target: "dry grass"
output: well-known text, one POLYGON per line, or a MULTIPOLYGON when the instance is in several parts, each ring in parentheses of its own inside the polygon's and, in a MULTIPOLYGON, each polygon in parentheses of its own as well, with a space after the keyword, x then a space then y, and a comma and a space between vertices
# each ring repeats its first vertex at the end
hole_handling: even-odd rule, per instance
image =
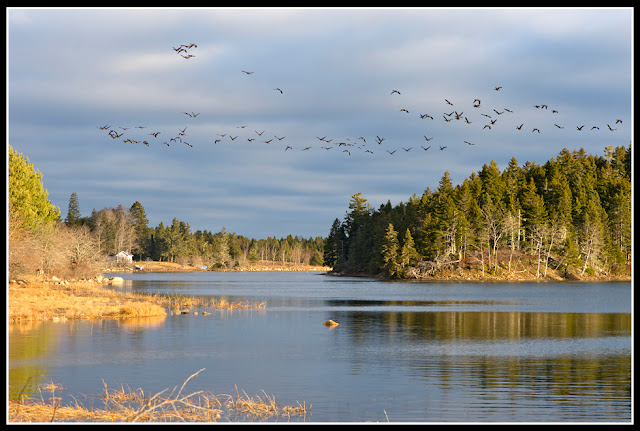
POLYGON ((179 295, 148 294, 121 292, 105 287, 100 284, 87 282, 77 282, 61 285, 38 282, 32 282, 25 284, 8 284, 8 323, 30 321, 117 318, 167 316, 167 310, 182 313, 193 308, 214 309, 249 309, 264 308, 265 303, 238 302, 230 302, 226 300, 207 297, 191 297, 179 295))
POLYGON ((236 389, 236 396, 228 395, 215 395, 211 393, 200 391, 184 394, 185 385, 205 369, 202 369, 188 377, 178 389, 177 385, 168 395, 166 389, 152 396, 147 397, 141 389, 134 391, 127 390, 123 387, 117 390, 109 390, 106 386, 102 398, 105 407, 100 409, 86 408, 76 401, 72 406, 60 406, 60 397, 56 396, 55 391, 63 389, 58 386, 51 384, 40 389, 52 393, 48 399, 41 394, 41 401, 24 401, 20 395, 20 400, 9 400, 8 413, 9 422, 31 423, 60 422, 193 422, 251 422, 305 420, 309 414, 309 408, 299 402, 297 406, 280 406, 275 401, 275 397, 266 395, 250 397, 236 389))

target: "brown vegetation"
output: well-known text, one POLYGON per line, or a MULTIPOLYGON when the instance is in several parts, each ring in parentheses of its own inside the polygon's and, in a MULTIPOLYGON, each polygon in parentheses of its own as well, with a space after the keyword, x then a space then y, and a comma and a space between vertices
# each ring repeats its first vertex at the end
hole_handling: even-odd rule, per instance
MULTIPOLYGON (((330 271, 331 267, 312 265, 300 264, 296 264, 288 262, 278 262, 262 260, 255 263, 249 263, 228 268, 207 268, 206 270, 217 271, 316 271, 330 271)), ((135 265, 148 272, 177 272, 204 271, 204 269, 186 263, 146 260, 135 262, 135 265)), ((104 271, 120 272, 126 270, 134 270, 134 264, 128 265, 129 266, 109 268, 104 271)))
POLYGON ((121 292, 104 286, 100 283, 87 281, 55 284, 33 281, 31 282, 10 283, 8 287, 8 322, 55 320, 80 319, 120 318, 164 316, 171 312, 175 314, 187 314, 192 308, 213 309, 247 309, 264 308, 264 303, 238 302, 230 302, 223 298, 198 298, 179 295, 146 294, 121 292))
POLYGON ((146 395, 141 388, 135 391, 125 390, 124 386, 116 390, 109 390, 105 383, 105 390, 101 398, 104 403, 104 408, 85 407, 76 400, 73 405, 60 406, 60 398, 55 392, 62 389, 53 383, 40 388, 41 400, 25 400, 23 396, 16 400, 9 400, 8 411, 9 422, 35 422, 39 423, 50 422, 209 422, 227 421, 231 422, 260 421, 305 420, 309 409, 304 403, 291 406, 281 406, 276 403, 274 396, 270 396, 263 392, 263 396, 250 397, 236 388, 236 395, 216 395, 210 392, 200 391, 183 394, 185 387, 189 381, 205 369, 201 369, 187 378, 178 389, 177 385, 168 395, 166 389, 151 396, 146 395), (41 391, 50 392, 50 396, 45 396, 41 391))

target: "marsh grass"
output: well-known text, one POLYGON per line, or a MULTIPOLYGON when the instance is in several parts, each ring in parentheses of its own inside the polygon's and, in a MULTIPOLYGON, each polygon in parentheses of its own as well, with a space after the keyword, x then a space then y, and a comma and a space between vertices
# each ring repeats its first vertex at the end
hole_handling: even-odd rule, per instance
POLYGON ((55 392, 65 389, 52 383, 41 388, 41 399, 37 401, 24 400, 21 395, 18 400, 9 400, 8 418, 10 422, 33 422, 37 423, 54 422, 218 422, 253 422, 305 420, 310 416, 309 409, 304 403, 290 406, 277 404, 274 396, 269 396, 263 390, 263 395, 251 397, 236 388, 236 395, 216 395, 210 392, 200 391, 185 393, 186 384, 205 369, 201 369, 187 378, 180 387, 176 386, 170 393, 167 388, 151 396, 146 396, 142 389, 132 391, 123 385, 118 389, 109 389, 105 383, 104 393, 100 396, 105 408, 94 409, 85 407, 75 399, 71 405, 60 406, 61 397, 55 392), (43 394, 42 390, 51 394, 47 397, 43 394))
POLYGON ((166 316, 169 310, 188 310, 193 308, 210 309, 223 309, 227 310, 264 308, 265 303, 245 302, 231 302, 223 298, 219 299, 208 297, 193 297, 178 295, 152 294, 118 291, 95 283, 79 282, 62 285, 55 285, 39 282, 34 282, 24 285, 8 284, 8 323, 14 323, 28 321, 61 320, 79 319, 124 318, 166 316))

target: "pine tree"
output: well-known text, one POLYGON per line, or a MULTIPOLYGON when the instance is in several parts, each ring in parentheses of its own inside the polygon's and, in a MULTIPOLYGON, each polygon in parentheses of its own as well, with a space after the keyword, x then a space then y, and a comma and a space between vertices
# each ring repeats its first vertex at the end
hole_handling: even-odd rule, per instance
POLYGON ((411 234, 409 229, 407 227, 404 237, 404 242, 400 254, 400 265, 402 269, 413 264, 417 262, 420 258, 420 254, 416 251, 414 241, 411 234))
POLYGON ((148 250, 150 243, 150 230, 148 227, 148 220, 144 208, 140 202, 136 201, 129 210, 134 228, 134 231, 136 239, 136 244, 132 252, 139 259, 147 256, 150 254, 148 250))
POLYGON ((68 213, 64 223, 68 226, 74 226, 80 224, 81 220, 80 205, 79 207, 78 195, 73 191, 69 200, 68 209, 68 213))
POLYGON ((8 177, 8 201, 9 219, 14 223, 20 223, 20 227, 31 231, 43 225, 49 225, 58 220, 60 216, 60 210, 48 200, 48 193, 42 183, 42 176, 29 161, 26 157, 15 151, 9 144, 8 177))
POLYGON ((398 260, 398 248, 399 246, 397 233, 394 229, 393 223, 392 225, 390 222, 386 230, 385 237, 382 248, 382 259, 387 269, 389 277, 394 278, 398 275, 399 267, 397 260, 398 260))
POLYGON ((344 228, 341 222, 336 218, 333 223, 330 231, 325 243, 324 250, 324 261, 325 265, 335 268, 344 262, 344 255, 343 251, 345 243, 345 237, 344 228))

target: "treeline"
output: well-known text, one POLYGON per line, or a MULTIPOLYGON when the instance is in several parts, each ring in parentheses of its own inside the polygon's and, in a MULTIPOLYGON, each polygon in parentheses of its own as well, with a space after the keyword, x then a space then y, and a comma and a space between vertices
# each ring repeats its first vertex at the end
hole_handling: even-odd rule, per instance
POLYGON ((189 223, 175 218, 166 227, 162 221, 155 227, 148 227, 148 220, 143 205, 136 201, 128 210, 121 205, 116 208, 105 208, 98 211, 94 209, 89 217, 79 217, 77 197, 74 192, 69 200, 69 212, 64 224, 68 226, 86 225, 95 237, 96 243, 102 254, 114 254, 124 250, 132 254, 135 260, 147 260, 176 262, 200 267, 219 268, 242 267, 262 260, 297 265, 322 265, 324 240, 320 237, 306 239, 290 235, 284 238, 254 239, 228 232, 224 228, 219 232, 192 230, 189 223))
POLYGON ((177 262, 199 267, 222 268, 241 266, 260 261, 267 261, 292 265, 307 264, 321 267, 323 263, 324 240, 320 237, 307 239, 289 235, 284 238, 253 239, 227 232, 193 231, 188 223, 174 218, 171 224, 166 226, 161 222, 157 227, 150 227, 143 205, 136 201, 129 209, 123 206, 92 211, 90 216, 81 216, 78 196, 75 192, 71 194, 67 216, 62 220, 60 210, 50 202, 42 183, 42 176, 28 159, 9 146, 8 181, 8 271, 10 277, 15 278, 30 275, 56 275, 63 278, 82 278, 94 276, 104 268, 108 256, 126 251, 134 255, 134 259, 177 262))
POLYGON ((375 211, 359 193, 353 196, 344 220, 335 219, 325 243, 324 260, 335 272, 377 274, 383 273, 392 278, 423 277, 474 262, 484 272, 497 273, 514 271, 516 261, 525 256, 536 263, 535 276, 544 278, 549 267, 566 275, 595 275, 624 273, 631 262, 631 145, 627 147, 606 147, 603 157, 586 154, 584 149, 570 152, 566 148, 542 166, 528 161, 520 166, 514 157, 502 172, 494 161, 472 174, 459 185, 453 186, 448 171, 441 179, 436 190, 427 189, 421 196, 413 195, 407 202, 392 206, 389 201, 375 211))

